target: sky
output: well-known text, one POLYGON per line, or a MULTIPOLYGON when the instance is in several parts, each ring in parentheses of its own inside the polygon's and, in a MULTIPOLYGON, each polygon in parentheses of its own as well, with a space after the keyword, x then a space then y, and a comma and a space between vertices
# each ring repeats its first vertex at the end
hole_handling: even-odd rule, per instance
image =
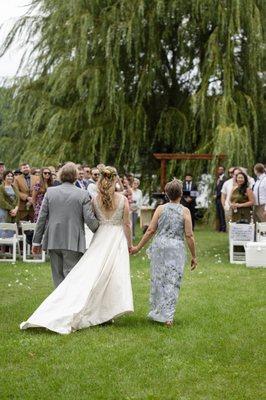
MULTIPOLYGON (((0 31, 0 46, 2 46, 5 37, 7 33, 19 17, 25 13, 27 9, 26 5, 29 4, 30 0, 0 0, 0 24, 2 27, 0 31)), ((4 56, 0 58, 0 78, 10 78, 15 76, 18 67, 24 50, 19 47, 19 44, 15 44, 4 56)))

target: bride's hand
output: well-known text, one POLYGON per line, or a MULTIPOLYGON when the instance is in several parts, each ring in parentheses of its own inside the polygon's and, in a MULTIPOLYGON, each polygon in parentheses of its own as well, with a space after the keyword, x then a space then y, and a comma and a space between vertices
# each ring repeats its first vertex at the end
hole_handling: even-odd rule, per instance
POLYGON ((130 255, 135 254, 139 251, 138 250, 137 246, 132 246, 129 250, 130 255))

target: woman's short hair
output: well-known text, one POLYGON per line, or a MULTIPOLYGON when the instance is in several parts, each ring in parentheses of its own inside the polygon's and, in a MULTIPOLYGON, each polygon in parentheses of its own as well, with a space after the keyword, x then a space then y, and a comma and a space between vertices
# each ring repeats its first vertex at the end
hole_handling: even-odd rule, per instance
POLYGON ((6 176, 9 175, 9 174, 13 176, 13 181, 14 179, 14 174, 12 170, 5 170, 3 174, 3 180, 5 180, 6 176))
POLYGON ((178 199, 178 198, 182 197, 183 191, 182 186, 182 182, 176 178, 166 184, 165 188, 165 192, 169 199, 173 201, 178 199))
POLYGON ((72 162, 68 162, 62 167, 59 174, 59 178, 62 183, 65 182, 73 183, 77 180, 78 174, 76 165, 72 162))
POLYGON ((254 167, 255 171, 260 174, 263 174, 265 172, 265 168, 263 164, 261 163, 257 163, 254 167))

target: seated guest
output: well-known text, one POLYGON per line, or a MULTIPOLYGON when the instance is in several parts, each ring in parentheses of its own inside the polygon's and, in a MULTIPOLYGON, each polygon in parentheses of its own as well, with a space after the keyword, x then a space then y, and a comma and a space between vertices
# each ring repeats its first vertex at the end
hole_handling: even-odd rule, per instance
POLYGON ((87 185, 85 180, 84 179, 84 171, 82 167, 81 166, 77 168, 78 170, 78 175, 77 179, 75 183, 75 187, 76 186, 81 189, 85 190, 87 189, 87 185))
POLYGON ((265 168, 263 164, 259 163, 254 166, 254 172, 257 178, 257 179, 253 188, 254 196, 255 200, 254 211, 254 216, 255 222, 266 222, 266 177, 265 168))
POLYGON ((142 199, 143 197, 142 192, 139 188, 140 183, 139 179, 135 178, 134 177, 132 188, 132 202, 131 206, 132 216, 132 230, 133 240, 135 237, 135 230, 137 222, 138 217, 140 212, 140 209, 142 205, 142 199))
POLYGON ((185 177, 185 181, 183 183, 183 195, 181 200, 181 204, 189 209, 191 214, 192 224, 192 225, 194 231, 195 221, 195 214, 196 198, 197 186, 193 181, 193 177, 191 173, 187 173, 185 177))
POLYGON ((40 170, 40 181, 34 185, 33 189, 32 196, 34 211, 34 222, 37 222, 43 199, 48 187, 54 186, 53 185, 52 171, 47 167, 45 167, 40 170))
POLYGON ((236 176, 236 187, 233 189, 230 200, 232 213, 232 217, 231 218, 233 222, 241 222, 250 223, 251 219, 251 215, 252 207, 254 203, 254 196, 251 188, 247 187, 249 186, 248 179, 247 175, 240 171, 236 176))
POLYGON ((21 163, 20 168, 22 174, 16 177, 14 183, 17 188, 19 192, 20 199, 19 206, 19 221, 34 221, 34 213, 32 197, 32 193, 34 185, 39 181, 38 177, 31 174, 31 170, 28 163, 21 163))
MULTIPOLYGON (((3 181, 0 187, 0 222, 5 222, 12 223, 17 222, 18 218, 19 198, 19 193, 17 189, 14 185, 14 175, 12 171, 6 170, 3 174, 3 181)), ((0 237, 11 237, 14 233, 10 231, 0 231, 0 237)))

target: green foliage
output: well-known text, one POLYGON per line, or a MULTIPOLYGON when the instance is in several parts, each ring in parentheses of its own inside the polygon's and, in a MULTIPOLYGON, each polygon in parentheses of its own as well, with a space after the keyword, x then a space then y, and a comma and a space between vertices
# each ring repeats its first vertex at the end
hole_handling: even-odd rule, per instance
MULTIPOLYGON (((4 52, 22 31, 28 40, 35 36, 35 47, 30 57, 31 78, 21 79, 17 84, 14 111, 14 117, 20 124, 19 136, 22 142, 20 158, 29 160, 35 164, 57 163, 69 159, 76 161, 86 160, 92 165, 99 161, 114 164, 121 168, 139 168, 143 171, 150 165, 148 174, 158 167, 152 156, 152 152, 224 152, 228 155, 227 164, 251 165, 254 159, 261 159, 266 153, 266 149, 258 146, 258 139, 262 132, 263 121, 262 82, 261 78, 263 41, 262 22, 263 2, 258 0, 196 0, 192 2, 180 0, 167 1, 129 0, 83 0, 63 2, 59 0, 32 0, 33 15, 22 18, 10 33, 3 47, 4 52)), ((203 163, 194 163, 195 169, 202 169, 203 163)), ((171 164, 171 172, 176 171, 176 164, 171 164)))
POLYGON ((228 260, 228 235, 216 233, 205 227, 200 231, 196 229, 197 250, 199 263, 198 270, 192 271, 186 270, 177 306, 174 326, 171 330, 147 320, 149 289, 149 263, 144 250, 138 255, 131 258, 131 271, 133 287, 135 313, 117 319, 112 326, 88 328, 67 336, 62 336, 43 330, 19 331, 19 323, 28 317, 52 289, 50 266, 18 263, 14 266, 6 263, 1 264, 0 289, 1 293, 0 320, 1 342, 0 350, 1 368, 0 383, 2 400, 28 400, 45 399, 70 400, 76 399, 87 400, 182 400, 261 400, 265 393, 263 364, 265 359, 262 349, 265 342, 264 316, 265 270, 259 269, 253 270, 241 265, 229 265, 228 260))

